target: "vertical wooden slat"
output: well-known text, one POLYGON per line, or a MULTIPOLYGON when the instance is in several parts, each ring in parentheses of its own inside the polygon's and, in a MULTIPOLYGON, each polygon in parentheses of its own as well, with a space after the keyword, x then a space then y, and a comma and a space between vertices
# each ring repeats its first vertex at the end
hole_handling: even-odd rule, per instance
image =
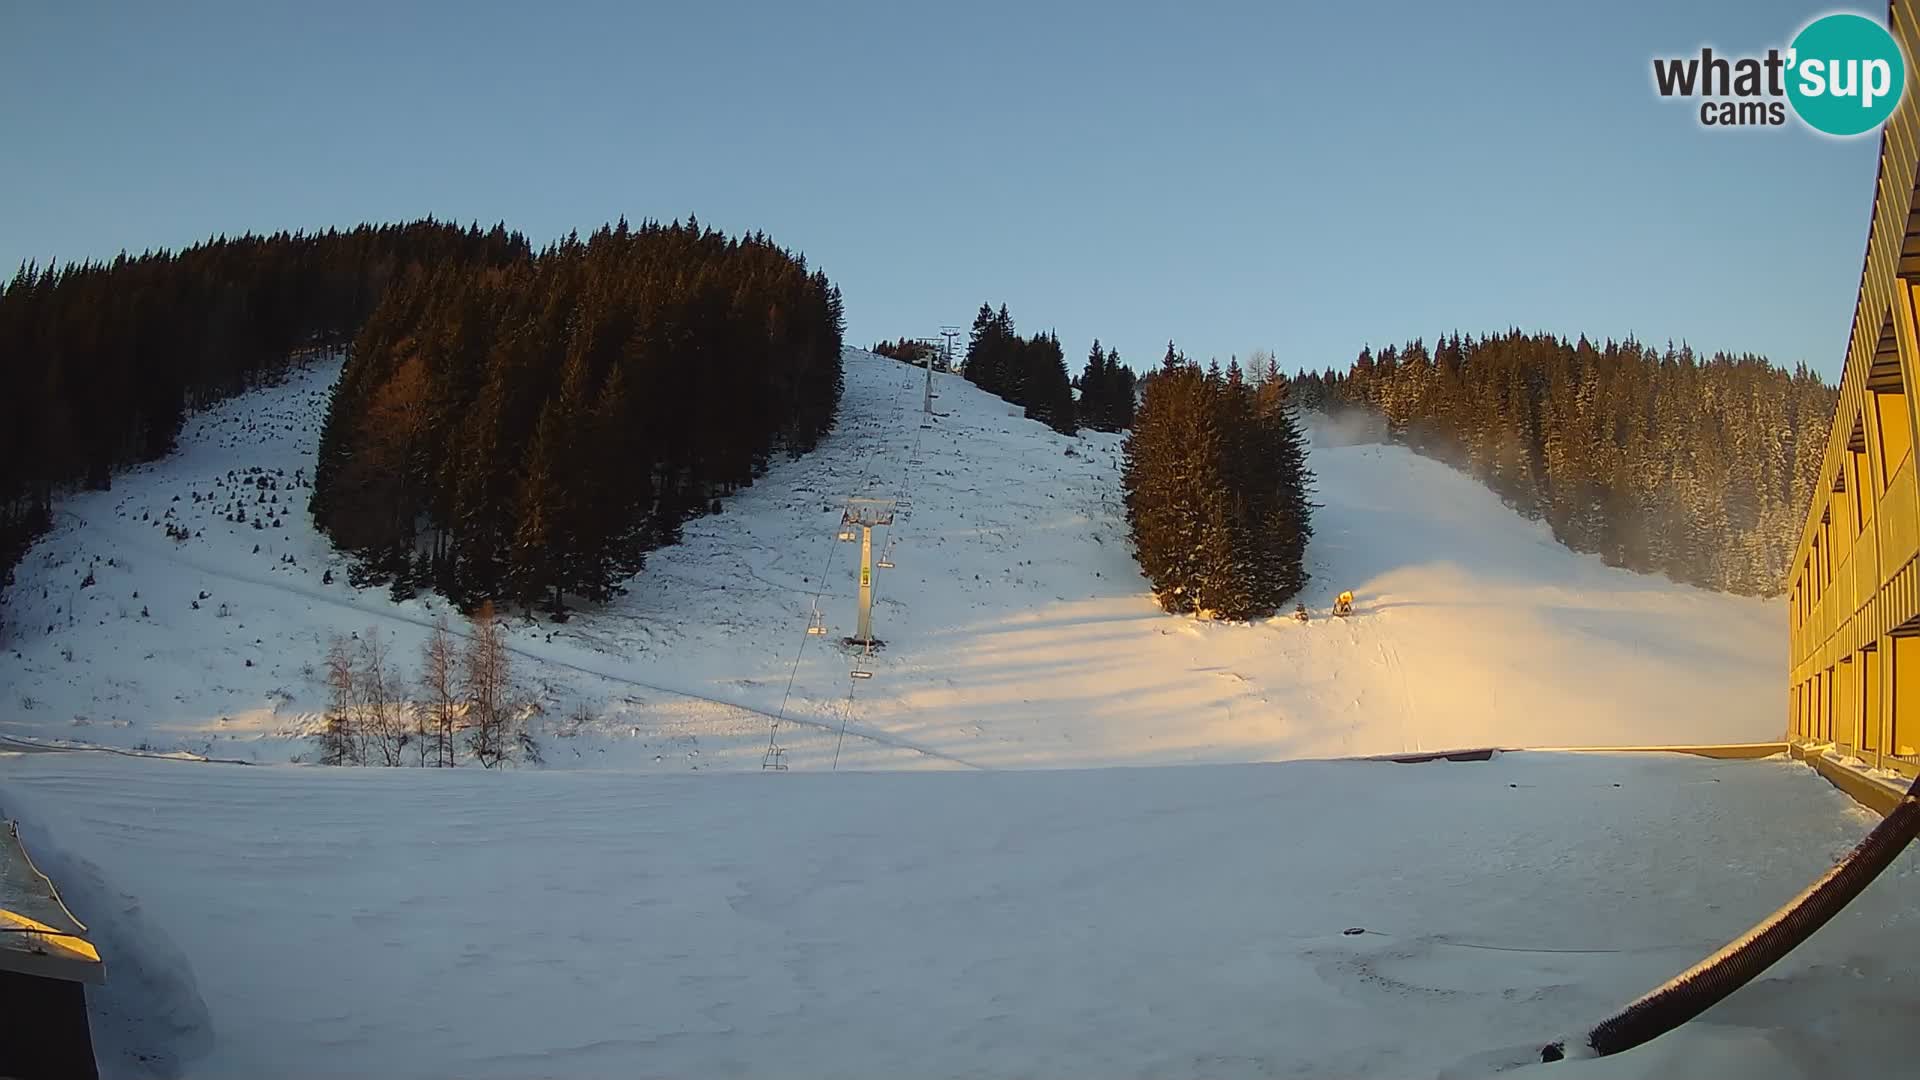
MULTIPOLYGON (((1899 274, 1909 219, 1920 198, 1915 166, 1920 165, 1920 109, 1910 91, 1884 128, 1859 293, 1839 383, 1836 408, 1808 516, 1793 557, 1789 592, 1807 596, 1802 618, 1789 617, 1789 689, 1795 696, 1808 687, 1807 723, 1796 726, 1804 732, 1831 724, 1831 737, 1849 745, 1872 744, 1882 761, 1897 756, 1888 744, 1895 735, 1896 698, 1906 680, 1896 672, 1890 633, 1920 613, 1920 581, 1914 565, 1920 550, 1920 491, 1912 456, 1892 479, 1884 471, 1897 463, 1881 462, 1880 419, 1864 385, 1885 329, 1891 322, 1912 437, 1920 439, 1920 324, 1916 324, 1914 287, 1899 274), (1870 468, 1848 478, 1849 484, 1874 484, 1873 490, 1847 496, 1873 495, 1880 504, 1849 549, 1843 548, 1830 582, 1818 564, 1836 554, 1830 534, 1815 557, 1814 545, 1834 482, 1849 467, 1848 446, 1855 415, 1866 425, 1870 468), (1874 646, 1880 694, 1872 693, 1863 648, 1874 646)), ((1890 0, 1887 23, 1909 58, 1920 56, 1920 0, 1890 0)), ((1835 525, 1850 534, 1850 526, 1836 517, 1835 525)))

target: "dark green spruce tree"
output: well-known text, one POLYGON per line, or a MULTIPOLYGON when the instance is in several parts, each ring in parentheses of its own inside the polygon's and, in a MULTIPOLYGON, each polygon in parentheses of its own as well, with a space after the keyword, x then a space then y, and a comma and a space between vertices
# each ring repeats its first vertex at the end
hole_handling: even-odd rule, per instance
POLYGON ((1104 353, 1097 337, 1093 341, 1086 363, 1078 380, 1079 397, 1077 411, 1079 418, 1086 426, 1105 431, 1115 430, 1109 426, 1112 409, 1109 398, 1112 389, 1104 353))
POLYGON ((1131 537, 1140 565, 1165 610, 1238 620, 1270 616, 1305 585, 1304 548, 1311 535, 1310 480, 1298 421, 1286 399, 1284 381, 1249 385, 1235 365, 1204 374, 1169 346, 1169 360, 1144 382, 1144 396, 1124 446, 1123 486, 1131 537))
POLYGON ((1118 351, 1110 347, 1108 351, 1106 366, 1110 383, 1107 421, 1111 430, 1126 430, 1132 426, 1136 404, 1136 376, 1133 370, 1122 364, 1118 351))
POLYGON ((1021 342, 1024 394, 1027 417, 1045 423, 1062 434, 1073 435, 1077 432, 1075 401, 1062 348, 1056 335, 1048 333, 1021 342))

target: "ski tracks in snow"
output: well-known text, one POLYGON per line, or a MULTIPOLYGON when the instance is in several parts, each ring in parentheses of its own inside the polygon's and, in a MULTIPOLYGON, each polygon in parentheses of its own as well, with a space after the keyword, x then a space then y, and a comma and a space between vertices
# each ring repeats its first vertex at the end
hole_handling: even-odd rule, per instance
MULTIPOLYGON (((380 622, 403 624, 430 631, 435 627, 435 621, 397 609, 378 610, 291 583, 207 564, 155 543, 135 530, 112 524, 92 524, 108 541, 136 555, 156 559, 215 580, 263 589, 345 611, 380 622)), ((725 707, 774 720, 776 713, 742 703, 643 680, 618 672, 565 659, 510 641, 508 652, 530 662, 588 675, 629 687, 725 707)), ((846 734, 881 745, 915 753, 972 770, 986 767, 909 739, 878 731, 863 725, 787 715, 784 721, 837 734, 844 727, 846 734)), ((463 639, 465 635, 456 627, 452 632, 463 639)))

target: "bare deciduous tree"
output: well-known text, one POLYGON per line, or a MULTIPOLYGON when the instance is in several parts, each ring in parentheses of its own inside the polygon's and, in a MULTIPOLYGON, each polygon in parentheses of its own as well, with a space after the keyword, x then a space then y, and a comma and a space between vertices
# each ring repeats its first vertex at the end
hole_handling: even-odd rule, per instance
POLYGON ((1271 350, 1260 348, 1251 351, 1248 355, 1245 367, 1245 380, 1251 386, 1258 389, 1266 385, 1270 380, 1278 377, 1277 360, 1276 356, 1271 350))
POLYGON ((422 727, 428 729, 420 742, 424 762, 430 741, 434 766, 451 767, 456 763, 454 728, 461 690, 460 657, 446 618, 442 614, 422 650, 422 676, 423 706, 419 713, 422 727))
POLYGON ((507 760, 519 742, 510 730, 514 716, 508 699, 510 680, 509 657, 502 628, 490 601, 482 604, 471 617, 471 631, 463 658, 462 688, 468 703, 468 743, 475 760, 489 769, 507 760))
POLYGON ((363 708, 364 741, 372 752, 366 756, 388 767, 403 765, 405 748, 410 738, 406 715, 407 703, 400 691, 400 680, 391 665, 388 646, 377 628, 369 627, 361 641, 358 670, 363 708))
POLYGON ((329 765, 362 764, 364 759, 357 731, 356 715, 359 707, 358 695, 359 682, 356 676, 353 653, 347 637, 337 634, 330 639, 325 661, 328 704, 323 727, 314 737, 318 744, 320 764, 329 765))

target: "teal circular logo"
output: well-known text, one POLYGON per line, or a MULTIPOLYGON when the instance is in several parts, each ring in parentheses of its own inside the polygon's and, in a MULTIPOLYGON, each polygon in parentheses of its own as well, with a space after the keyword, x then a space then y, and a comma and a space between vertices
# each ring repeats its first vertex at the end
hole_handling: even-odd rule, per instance
POLYGON ((1841 13, 1828 15, 1811 22, 1794 38, 1789 50, 1787 96, 1799 117, 1816 130, 1834 136, 1854 136, 1878 129, 1901 102, 1906 82, 1906 66, 1899 45, 1885 27, 1859 14, 1841 13))

